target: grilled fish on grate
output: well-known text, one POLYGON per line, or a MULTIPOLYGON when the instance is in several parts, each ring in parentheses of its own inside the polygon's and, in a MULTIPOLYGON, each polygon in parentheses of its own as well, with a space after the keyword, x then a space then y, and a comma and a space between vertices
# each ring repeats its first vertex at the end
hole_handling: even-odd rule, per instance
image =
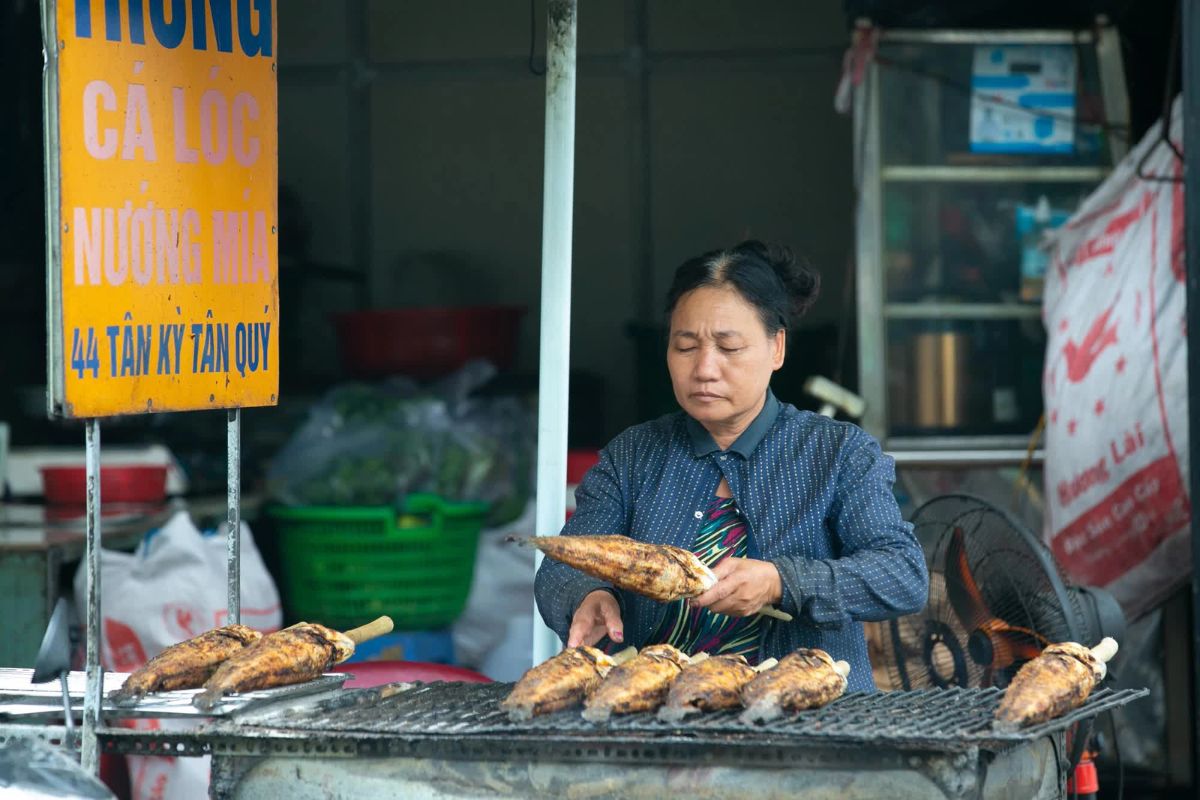
POLYGON ((846 689, 849 664, 843 660, 835 662, 829 654, 821 649, 800 648, 781 659, 776 667, 757 676, 742 688, 741 699, 746 709, 741 718, 747 722, 769 721, 777 718, 785 712, 816 708, 826 705, 840 697, 846 689))
POLYGON ((1117 651, 1117 641, 1107 637, 1098 646, 1090 649, 1073 642, 1054 644, 1045 648, 1039 656, 1023 664, 1007 688, 996 711, 994 727, 998 730, 1011 732, 1021 727, 1047 721, 1082 705, 1096 685, 1104 678, 1107 672, 1107 663, 1117 651))
POLYGON ((131 705, 137 703, 147 694, 153 692, 200 688, 225 660, 260 641, 261 633, 240 624, 234 624, 212 630, 168 647, 130 675, 121 687, 109 694, 110 700, 119 705, 131 705))
POLYGON ((612 658, 594 647, 582 646, 566 649, 546 661, 527 670, 500 705, 513 721, 523 721, 535 716, 550 713, 577 705, 594 689, 616 664, 618 660, 625 660, 637 652, 634 648, 628 648, 612 658))
POLYGON ((718 655, 698 661, 695 656, 671 686, 665 702, 659 712, 659 719, 668 722, 676 722, 693 713, 741 707, 740 690, 761 672, 765 672, 777 663, 774 659, 769 659, 756 667, 751 667, 742 655, 718 655))
POLYGON ((355 640, 347 635, 315 623, 300 623, 263 637, 256 645, 232 656, 219 667, 204 685, 204 690, 193 699, 193 705, 204 711, 211 710, 226 694, 290 685, 318 678, 331 666, 349 658, 355 651, 355 640))
POLYGON ((654 710, 663 702, 672 683, 689 662, 688 657, 673 646, 665 644, 647 646, 634 658, 614 668, 600 685, 591 692, 585 702, 584 718, 590 721, 605 721, 612 715, 654 710))

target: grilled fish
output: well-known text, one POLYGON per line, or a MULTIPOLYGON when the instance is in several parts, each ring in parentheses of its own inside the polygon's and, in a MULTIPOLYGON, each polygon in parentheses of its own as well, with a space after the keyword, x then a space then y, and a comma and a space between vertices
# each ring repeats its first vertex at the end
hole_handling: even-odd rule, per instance
POLYGON ((593 690, 617 663, 617 657, 623 660, 636 652, 632 647, 613 658, 595 648, 582 646, 564 650, 557 655, 526 671, 500 705, 513 721, 524 721, 534 716, 550 713, 577 705, 593 690))
POLYGON ((843 694, 847 685, 846 677, 849 673, 849 664, 844 661, 835 662, 827 652, 819 649, 800 648, 781 659, 776 667, 757 676, 742 688, 741 699, 747 710, 741 715, 744 722, 770 721, 787 712, 821 707, 835 700, 843 694))
POLYGON ((994 727, 1002 731, 1014 731, 1021 727, 1047 721, 1083 704, 1094 688, 1107 674, 1107 663, 1117 651, 1117 641, 1107 637, 1098 645, 1090 649, 1073 642, 1054 644, 1045 648, 1040 655, 1022 665, 1006 691, 996 711, 994 727))
POLYGON ((301 623, 263 637, 257 645, 237 653, 221 664, 204 685, 204 691, 193 697, 193 705, 204 711, 210 711, 225 694, 284 686, 319 678, 330 666, 348 659, 355 651, 355 641, 347 635, 315 623, 301 623))
POLYGON ((606 720, 612 715, 654 710, 663 702, 672 683, 689 662, 685 654, 669 644, 659 644, 646 647, 636 657, 612 670, 604 681, 590 693, 585 703, 584 718, 590 721, 597 722, 606 720))
POLYGON ((672 684, 666 699, 658 715, 661 720, 668 722, 677 722, 690 714, 705 711, 713 711, 741 707, 740 693, 742 688, 759 674, 774 666, 777 662, 771 658, 756 667, 751 667, 742 655, 719 655, 699 661, 694 656, 692 662, 672 684))
POLYGON ((615 586, 663 602, 699 596, 717 583, 716 575, 693 553, 679 547, 642 543, 625 536, 585 535, 579 536, 559 535, 546 537, 531 537, 517 540, 541 550, 547 556, 615 586))
POLYGON ((152 692, 199 688, 208 680, 216 669, 227 659, 258 642, 262 634, 238 623, 220 628, 213 629, 191 639, 169 646, 130 675, 121 687, 110 693, 109 699, 118 705, 131 705, 137 703, 147 694, 152 692))

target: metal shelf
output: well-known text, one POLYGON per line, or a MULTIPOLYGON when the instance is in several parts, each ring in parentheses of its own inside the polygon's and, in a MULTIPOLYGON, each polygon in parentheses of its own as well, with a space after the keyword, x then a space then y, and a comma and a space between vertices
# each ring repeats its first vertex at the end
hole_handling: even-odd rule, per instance
POLYGON ((1099 166, 966 166, 944 165, 892 165, 881 168, 881 177, 884 182, 899 183, 1093 183, 1102 181, 1110 172, 1110 168, 1099 166))
POLYGON ((964 303, 920 302, 918 303, 889 303, 884 305, 884 314, 890 320, 958 319, 979 320, 1041 319, 1041 305, 1009 303, 964 303))
POLYGON ((890 43, 954 45, 1035 44, 1091 44, 1095 38, 1090 31, 1046 30, 982 30, 960 29, 896 29, 884 31, 880 40, 890 43))

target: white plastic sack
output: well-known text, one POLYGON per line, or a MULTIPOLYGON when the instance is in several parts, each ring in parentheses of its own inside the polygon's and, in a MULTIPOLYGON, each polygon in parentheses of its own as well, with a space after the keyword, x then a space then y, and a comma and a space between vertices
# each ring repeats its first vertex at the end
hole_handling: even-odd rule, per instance
MULTIPOLYGON (((1148 181, 1137 177, 1137 166, 1148 153, 1142 172, 1156 176, 1181 176, 1181 165, 1172 151, 1160 141, 1160 121, 1055 236, 1044 304, 1048 341, 1044 379, 1047 418, 1045 480, 1047 502, 1046 535, 1058 560, 1076 581, 1110 588, 1130 616, 1137 616, 1159 603, 1190 574, 1185 277, 1182 186, 1178 183, 1148 181)), ((1178 100, 1172 115, 1171 139, 1181 146, 1182 123, 1178 100)))
POLYGON ((470 595, 464 611, 452 628, 456 662, 482 672, 495 680, 516 680, 531 666, 534 565, 534 550, 504 541, 509 535, 530 536, 534 535, 535 505, 531 500, 520 517, 507 525, 486 529, 481 534, 470 595))
MULTIPOLYGON (((107 670, 131 672, 168 646, 227 623, 226 538, 224 528, 215 534, 201 534, 187 513, 179 512, 160 529, 147 536, 134 554, 105 550, 100 553, 101 585, 101 662, 107 670)), ((208 795, 209 758, 128 757, 133 800, 187 800, 208 795)), ((248 525, 241 524, 241 623, 265 632, 279 629, 282 616, 278 591, 255 546, 248 525)), ((137 720, 139 729, 183 729, 195 724, 188 721, 137 720)), ((82 564, 75 577, 75 596, 83 616, 86 572, 82 564)))

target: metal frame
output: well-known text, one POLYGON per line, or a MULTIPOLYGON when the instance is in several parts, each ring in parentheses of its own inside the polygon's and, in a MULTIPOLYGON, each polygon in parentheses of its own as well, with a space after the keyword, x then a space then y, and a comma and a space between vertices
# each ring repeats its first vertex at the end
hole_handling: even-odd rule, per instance
MULTIPOLYGON (((859 191, 856 224, 856 280, 858 303, 858 348, 860 393, 867 403, 861 425, 889 448, 898 445, 888 434, 887 331, 888 321, 903 319, 969 319, 976 320, 1031 319, 1040 317, 1040 304, 888 303, 883 248, 883 184, 888 183, 1040 182, 1053 183, 1099 183, 1111 170, 1106 167, 1039 166, 1011 167, 936 165, 883 165, 880 66, 874 61, 865 73, 864 83, 855 94, 854 119, 856 185, 859 191)), ((1115 30, 1100 19, 1096 31, 1014 30, 892 30, 880 32, 880 44, 895 43, 935 45, 1018 44, 1095 44, 1107 120, 1128 121, 1128 108, 1119 43, 1115 30)), ((993 447, 989 437, 955 436, 949 446, 958 448, 993 447)), ((1115 136, 1108 137, 1114 165, 1127 150, 1128 143, 1115 136)), ((913 446, 924 449, 927 445, 919 440, 913 446)))
POLYGON ((1200 402, 1195 401, 1200 395, 1200 169, 1195 169, 1195 160, 1200 152, 1200 26, 1200 9, 1193 2, 1182 2, 1182 101, 1184 153, 1188 154, 1184 166, 1184 195, 1187 309, 1186 313, 1188 380, 1188 419, 1191 431, 1188 443, 1190 468, 1188 493, 1193 505, 1191 517, 1192 571, 1192 701, 1193 791, 1200 782, 1200 712, 1200 669, 1196 669, 1196 660, 1200 655, 1200 570, 1195 566, 1200 556, 1200 516, 1194 507, 1200 497, 1200 402))

